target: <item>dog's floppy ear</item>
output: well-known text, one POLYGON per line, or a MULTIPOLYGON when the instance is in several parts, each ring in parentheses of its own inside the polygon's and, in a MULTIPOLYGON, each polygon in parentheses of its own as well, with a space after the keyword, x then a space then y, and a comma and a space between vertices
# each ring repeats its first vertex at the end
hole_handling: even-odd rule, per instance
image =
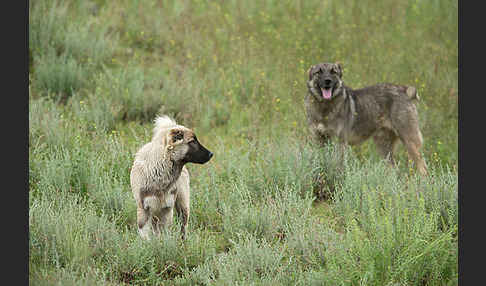
POLYGON ((342 76, 343 71, 342 66, 340 62, 337 62, 333 65, 335 66, 337 71, 339 75, 339 77, 343 77, 342 76))
POLYGON ((312 78, 312 71, 315 66, 316 65, 311 65, 307 72, 308 74, 309 80, 313 79, 312 78))

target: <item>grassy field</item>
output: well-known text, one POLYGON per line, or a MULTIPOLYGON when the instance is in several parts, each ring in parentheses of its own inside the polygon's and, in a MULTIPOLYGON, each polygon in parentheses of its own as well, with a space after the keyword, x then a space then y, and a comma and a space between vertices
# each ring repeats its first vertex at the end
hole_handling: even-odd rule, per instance
POLYGON ((306 1, 105 0, 29 0, 29 276, 31 285, 458 285, 458 2, 448 0, 306 1), (431 175, 425 178, 416 175, 401 144, 398 153, 398 168, 392 170, 379 157, 372 142, 347 150, 345 160, 339 160, 333 144, 319 150, 309 142, 303 100, 306 93, 306 71, 311 64, 341 61, 346 85, 357 88, 378 82, 392 82, 417 86, 421 99, 418 105, 424 142, 423 153, 431 175), (179 240, 178 220, 159 240, 141 241, 136 231, 136 209, 129 185, 129 175, 135 152, 150 139, 155 115, 167 114, 196 131, 199 140, 216 155, 207 165, 187 165, 191 175, 191 213, 187 241, 179 240))

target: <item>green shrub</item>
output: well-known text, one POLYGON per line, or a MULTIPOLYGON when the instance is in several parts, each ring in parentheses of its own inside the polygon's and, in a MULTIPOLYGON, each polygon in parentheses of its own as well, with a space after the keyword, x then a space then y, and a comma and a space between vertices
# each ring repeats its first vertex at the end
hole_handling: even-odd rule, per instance
POLYGON ((46 55, 35 58, 35 72, 34 74, 35 80, 34 84, 45 94, 51 94, 56 100, 65 100, 75 92, 82 88, 87 77, 87 71, 73 58, 65 54, 58 57, 53 49, 49 49, 46 55))
POLYGON ((29 50, 32 54, 34 84, 40 92, 44 94, 53 93, 56 97, 64 100, 82 88, 89 88, 89 81, 93 72, 112 60, 117 42, 117 36, 109 35, 107 26, 100 25, 98 21, 91 17, 89 5, 84 5, 82 1, 67 1, 45 0, 43 1, 32 1, 29 5, 29 50))
POLYGON ((91 204, 75 194, 63 195, 52 191, 41 196, 29 205, 29 230, 30 258, 31 268, 35 265, 44 268, 54 267, 71 269, 80 268, 86 268, 97 256, 102 255, 106 248, 113 247, 113 239, 116 234, 115 228, 103 217, 97 216, 91 204), (55 199, 60 196, 65 199, 55 199))
POLYGON ((346 273, 355 282, 378 285, 394 282, 414 285, 424 281, 431 285, 440 285, 446 281, 452 281, 457 278, 457 220, 452 219, 451 223, 445 228, 441 219, 442 213, 457 213, 457 177, 448 172, 435 173, 431 169, 431 177, 426 179, 414 177, 408 178, 398 178, 396 172, 388 170, 386 165, 379 164, 346 170, 348 174, 339 189, 335 205, 337 214, 343 217, 346 224, 345 243, 348 247, 348 256, 337 255, 332 258, 334 269, 329 271, 343 272, 343 265, 355 265, 353 272, 346 273))

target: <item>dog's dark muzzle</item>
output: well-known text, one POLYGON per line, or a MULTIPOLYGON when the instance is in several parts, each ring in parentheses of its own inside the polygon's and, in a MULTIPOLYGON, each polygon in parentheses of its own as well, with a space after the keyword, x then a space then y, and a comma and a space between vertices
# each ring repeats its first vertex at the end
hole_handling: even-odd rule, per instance
POLYGON ((328 78, 324 78, 326 79, 320 79, 318 82, 319 87, 323 89, 330 89, 334 87, 336 82, 332 79, 328 78))
POLYGON ((199 164, 203 164, 207 162, 213 157, 213 153, 205 148, 204 146, 199 143, 199 142, 195 141, 195 142, 190 144, 189 146, 189 150, 186 155, 184 161, 199 164))

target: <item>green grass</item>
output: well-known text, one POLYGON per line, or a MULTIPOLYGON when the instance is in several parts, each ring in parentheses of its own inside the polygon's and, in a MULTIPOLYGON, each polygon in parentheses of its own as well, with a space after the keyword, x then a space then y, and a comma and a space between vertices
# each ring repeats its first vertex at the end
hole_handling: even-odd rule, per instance
POLYGON ((174 1, 124 0, 118 1, 40 0, 29 3, 29 83, 29 276, 31 285, 457 285, 458 281, 458 78, 458 18, 456 1, 228 1, 174 1), (304 107, 306 71, 311 64, 338 61, 344 66, 344 83, 356 88, 382 81, 416 85, 422 100, 418 104, 424 142, 423 153, 431 175, 423 179, 407 166, 407 155, 402 145, 398 150, 398 168, 392 170, 379 158, 372 141, 347 150, 342 161, 332 145, 320 149, 309 142, 304 107), (129 175, 135 152, 151 138, 152 121, 157 114, 167 114, 194 130, 203 144, 216 154, 206 165, 187 165, 191 174, 191 212, 187 241, 180 241, 178 222, 158 240, 142 241, 136 232, 136 209, 129 185, 129 175))

